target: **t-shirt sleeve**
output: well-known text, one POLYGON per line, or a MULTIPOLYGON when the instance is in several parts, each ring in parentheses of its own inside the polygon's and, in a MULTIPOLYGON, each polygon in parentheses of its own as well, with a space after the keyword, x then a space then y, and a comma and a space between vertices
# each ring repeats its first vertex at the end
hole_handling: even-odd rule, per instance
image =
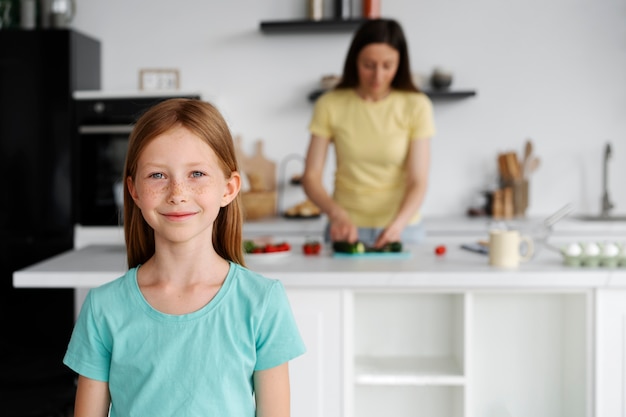
POLYGON ((268 369, 277 366, 303 354, 306 349, 301 337, 284 288, 280 281, 275 281, 269 291, 265 306, 265 310, 260 322, 257 334, 257 357, 255 370, 268 369))
POLYGON ((314 135, 325 138, 332 138, 332 129, 331 125, 329 103, 328 96, 323 95, 317 99, 315 104, 311 121, 309 125, 309 131, 314 135))
POLYGON ((93 293, 91 290, 86 298, 73 331, 63 362, 67 366, 79 374, 88 378, 105 382, 109 380, 109 373, 111 357, 110 341, 108 342, 102 336, 102 329, 98 329, 96 313, 94 315, 94 306, 93 293))
POLYGON ((416 98, 413 108, 413 113, 411 117, 412 123, 411 122, 410 139, 422 139, 431 138, 435 133, 435 128, 432 101, 425 95, 420 93, 416 98))

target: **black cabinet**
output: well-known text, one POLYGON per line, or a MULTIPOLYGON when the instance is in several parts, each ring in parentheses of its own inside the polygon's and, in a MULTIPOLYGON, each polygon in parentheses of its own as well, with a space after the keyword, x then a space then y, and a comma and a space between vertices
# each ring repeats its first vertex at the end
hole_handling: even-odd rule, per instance
POLYGON ((57 238, 62 235, 71 239, 74 222, 72 206, 73 178, 73 148, 77 133, 74 106, 73 91, 84 89, 100 89, 100 42, 76 32, 67 30, 36 30, 32 31, 0 31, 0 151, 0 172, 3 178, 17 178, 8 184, 8 190, 0 195, 0 236, 30 237, 34 239, 47 236, 57 238), (20 202, 19 208, 14 204, 15 200, 20 202))
POLYGON ((0 194, 0 326, 2 333, 0 344, 0 395, 3 399, 0 413, 14 409, 25 415, 53 415, 59 408, 67 405, 69 394, 73 395, 73 376, 61 363, 74 322, 74 306, 73 289, 15 289, 12 285, 12 272, 72 248, 74 221, 73 198, 74 184, 74 147, 77 134, 73 94, 78 89, 100 89, 100 43, 92 38, 71 30, 0 30, 0 175, 3 179, 3 190, 0 194))

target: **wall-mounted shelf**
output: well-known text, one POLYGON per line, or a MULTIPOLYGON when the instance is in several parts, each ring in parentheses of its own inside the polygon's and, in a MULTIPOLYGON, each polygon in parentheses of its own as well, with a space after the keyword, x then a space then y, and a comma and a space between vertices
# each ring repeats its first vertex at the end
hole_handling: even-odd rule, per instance
POLYGON ((320 33, 325 32, 351 32, 360 26, 366 19, 361 18, 359 19, 348 19, 344 20, 338 19, 311 20, 307 19, 274 21, 265 21, 260 23, 260 30, 266 34, 275 33, 312 33, 316 32, 320 33))
MULTIPOLYGON (((451 90, 443 89, 441 90, 423 90, 424 93, 432 99, 460 99, 474 96, 477 94, 475 90, 451 90)), ((323 89, 315 90, 309 94, 308 99, 313 102, 317 100, 323 93, 328 91, 323 89)))

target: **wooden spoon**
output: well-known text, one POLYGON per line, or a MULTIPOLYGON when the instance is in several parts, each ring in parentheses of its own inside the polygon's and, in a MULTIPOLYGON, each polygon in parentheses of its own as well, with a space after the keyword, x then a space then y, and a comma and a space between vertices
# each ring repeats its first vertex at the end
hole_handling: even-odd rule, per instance
POLYGON ((525 144, 524 153, 524 159, 527 160, 529 159, 533 152, 533 144, 531 139, 527 139, 525 144))
POLYGON ((540 158, 535 156, 526 161, 525 167, 525 178, 527 178, 539 168, 540 164, 541 163, 540 158))
POLYGON ((533 153, 533 144, 531 139, 527 139, 525 143, 523 158, 522 162, 523 176, 526 177, 528 173, 526 171, 528 166, 528 162, 531 158, 533 153))

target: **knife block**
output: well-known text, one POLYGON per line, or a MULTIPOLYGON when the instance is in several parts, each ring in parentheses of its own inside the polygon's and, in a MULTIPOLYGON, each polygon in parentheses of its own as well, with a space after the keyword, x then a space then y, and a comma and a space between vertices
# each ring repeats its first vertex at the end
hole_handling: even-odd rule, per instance
POLYGON ((491 203, 491 217, 508 219, 516 217, 525 217, 528 206, 528 193, 529 185, 527 180, 523 179, 521 180, 507 181, 503 181, 500 188, 494 191, 491 203))
POLYGON ((504 186, 510 188, 512 191, 512 213, 514 217, 524 217, 526 213, 529 203, 528 193, 529 187, 528 180, 523 179, 516 180, 505 182, 504 186))

